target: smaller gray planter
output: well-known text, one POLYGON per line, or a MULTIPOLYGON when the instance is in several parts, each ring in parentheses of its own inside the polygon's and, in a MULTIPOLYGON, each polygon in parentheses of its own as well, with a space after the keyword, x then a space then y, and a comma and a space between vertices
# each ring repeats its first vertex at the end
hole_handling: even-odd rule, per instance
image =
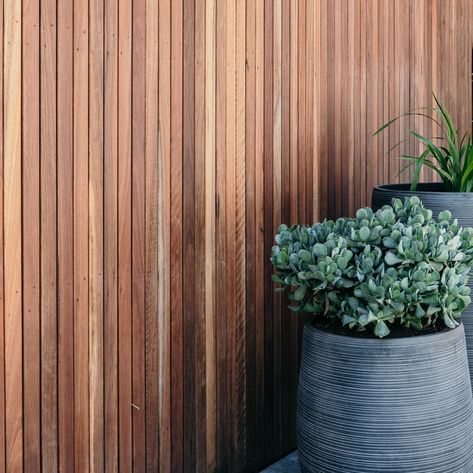
POLYGON ((304 328, 298 400, 298 445, 303 472, 321 473, 473 473, 473 406, 463 326, 437 334, 389 339, 371 339, 340 336, 322 331, 307 323, 304 328))

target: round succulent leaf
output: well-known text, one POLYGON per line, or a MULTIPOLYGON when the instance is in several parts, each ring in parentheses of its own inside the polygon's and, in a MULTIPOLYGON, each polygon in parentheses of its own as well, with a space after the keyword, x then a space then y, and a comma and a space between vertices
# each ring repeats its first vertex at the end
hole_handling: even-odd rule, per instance
POLYGON ((375 324, 374 333, 377 337, 382 338, 387 337, 385 336, 389 335, 390 331, 388 327, 384 321, 380 320, 375 324))
POLYGON ((451 212, 448 210, 443 210, 445 211, 441 211, 438 216, 438 220, 441 222, 444 221, 449 222, 452 218, 451 212))

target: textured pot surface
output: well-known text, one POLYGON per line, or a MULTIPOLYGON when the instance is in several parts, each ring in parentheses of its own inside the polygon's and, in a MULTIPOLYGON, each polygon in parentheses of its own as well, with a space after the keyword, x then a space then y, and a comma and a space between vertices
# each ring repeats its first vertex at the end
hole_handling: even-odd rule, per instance
POLYGON ((438 334, 385 340, 347 337, 325 333, 306 323, 304 328, 302 357, 298 398, 298 445, 303 472, 323 473, 473 473, 473 405, 463 327, 438 334))
MULTIPOLYGON (((417 195, 422 201, 424 206, 432 210, 435 219, 440 212, 447 209, 450 210, 454 218, 457 218, 460 225, 473 227, 473 193, 466 193, 446 192, 442 191, 443 187, 442 183, 427 183, 418 185, 418 190, 414 191, 410 191, 410 184, 392 184, 374 187, 372 194, 372 207, 375 211, 384 205, 390 204, 393 198, 402 198, 417 195)), ((473 380, 473 303, 463 312, 462 321, 464 325, 471 377, 473 380)), ((473 278, 471 276, 468 284, 473 294, 473 278)))

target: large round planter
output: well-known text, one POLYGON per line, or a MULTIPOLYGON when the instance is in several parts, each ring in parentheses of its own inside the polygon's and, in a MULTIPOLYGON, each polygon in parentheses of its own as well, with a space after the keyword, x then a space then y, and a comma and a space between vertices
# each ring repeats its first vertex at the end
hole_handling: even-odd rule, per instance
MULTIPOLYGON (((374 187, 372 195, 372 207, 375 211, 386 204, 391 204, 392 198, 399 198, 403 200, 406 197, 417 195, 422 201, 424 206, 433 211, 433 216, 436 218, 440 212, 447 209, 451 211, 453 217, 457 218, 460 225, 473 227, 473 193, 444 192, 442 183, 427 183, 423 184, 419 184, 416 191, 410 191, 410 184, 393 184, 374 187)), ((462 321, 464 325, 471 377, 473 380, 473 303, 465 311, 462 317, 462 321)), ((471 289, 473 294, 473 276, 471 276, 468 285, 471 289)))
POLYGON ((304 328, 301 366, 298 397, 298 449, 303 473, 473 473, 473 406, 463 326, 437 334, 393 339, 371 339, 342 336, 326 333, 307 323, 304 328))

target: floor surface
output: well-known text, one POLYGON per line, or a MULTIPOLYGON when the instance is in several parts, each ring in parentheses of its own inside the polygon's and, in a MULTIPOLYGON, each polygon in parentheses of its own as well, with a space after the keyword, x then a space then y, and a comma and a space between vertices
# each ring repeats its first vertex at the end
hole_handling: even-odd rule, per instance
POLYGON ((297 451, 295 451, 271 466, 261 472, 262 473, 301 473, 299 464, 297 451))

